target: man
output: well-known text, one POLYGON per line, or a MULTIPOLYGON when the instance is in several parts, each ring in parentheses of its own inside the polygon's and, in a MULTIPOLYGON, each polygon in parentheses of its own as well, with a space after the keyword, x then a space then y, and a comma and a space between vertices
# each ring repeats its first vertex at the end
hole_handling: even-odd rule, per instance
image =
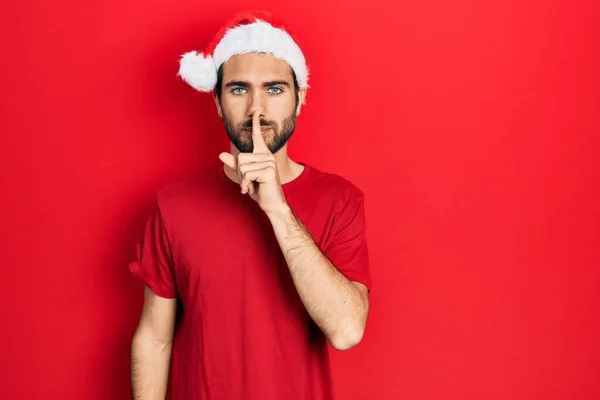
POLYGON ((371 282, 365 232, 364 197, 360 189, 344 178, 289 159, 286 147, 307 92, 308 71, 302 53, 290 34, 268 13, 239 13, 229 21, 203 53, 189 52, 181 58, 179 75, 198 91, 211 92, 231 143, 230 152, 220 153, 213 175, 171 183, 160 190, 137 248, 137 259, 129 265, 132 273, 145 283, 145 299, 140 321, 133 339, 131 380, 134 399, 216 399, 239 400, 333 399, 327 342, 340 351, 354 347, 363 337, 369 306, 368 296, 371 282))

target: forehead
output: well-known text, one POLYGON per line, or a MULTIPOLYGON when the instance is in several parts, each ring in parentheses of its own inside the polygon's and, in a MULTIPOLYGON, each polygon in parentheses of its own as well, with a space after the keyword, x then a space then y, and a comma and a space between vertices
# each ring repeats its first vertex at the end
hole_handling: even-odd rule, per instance
POLYGON ((258 53, 247 53, 233 56, 223 64, 223 81, 237 80, 255 82, 262 82, 274 80, 287 80, 291 85, 293 78, 291 67, 284 61, 270 54, 258 53))

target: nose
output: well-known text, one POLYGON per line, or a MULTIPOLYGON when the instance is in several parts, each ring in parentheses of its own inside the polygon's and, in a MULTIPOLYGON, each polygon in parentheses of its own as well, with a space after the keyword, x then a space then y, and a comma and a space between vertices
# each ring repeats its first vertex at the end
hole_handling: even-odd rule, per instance
POLYGON ((251 96, 249 96, 250 100, 248 105, 247 116, 251 119, 256 111, 260 109, 260 118, 264 118, 266 114, 266 104, 264 92, 260 90, 252 92, 251 96))

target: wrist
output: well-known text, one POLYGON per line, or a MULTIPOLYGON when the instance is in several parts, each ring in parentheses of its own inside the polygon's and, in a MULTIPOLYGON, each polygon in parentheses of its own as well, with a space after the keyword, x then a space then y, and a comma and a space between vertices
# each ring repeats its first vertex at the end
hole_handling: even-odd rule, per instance
POLYGON ((273 222, 273 220, 286 220, 294 216, 291 208, 287 203, 283 203, 278 207, 274 208, 274 209, 267 212, 266 213, 269 219, 273 222))

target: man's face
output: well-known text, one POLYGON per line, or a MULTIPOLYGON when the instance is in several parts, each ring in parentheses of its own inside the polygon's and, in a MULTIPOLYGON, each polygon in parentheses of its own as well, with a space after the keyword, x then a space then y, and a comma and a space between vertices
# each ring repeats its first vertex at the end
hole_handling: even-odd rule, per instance
POLYGON ((240 152, 249 153, 253 151, 252 132, 252 116, 255 110, 259 109, 261 126, 264 138, 271 152, 275 153, 285 146, 295 129, 296 116, 299 115, 300 107, 304 98, 304 90, 298 91, 299 99, 297 103, 292 71, 287 63, 269 54, 260 54, 251 53, 232 56, 223 66, 223 73, 221 99, 215 98, 219 114, 222 118, 225 128, 230 139, 240 152))

